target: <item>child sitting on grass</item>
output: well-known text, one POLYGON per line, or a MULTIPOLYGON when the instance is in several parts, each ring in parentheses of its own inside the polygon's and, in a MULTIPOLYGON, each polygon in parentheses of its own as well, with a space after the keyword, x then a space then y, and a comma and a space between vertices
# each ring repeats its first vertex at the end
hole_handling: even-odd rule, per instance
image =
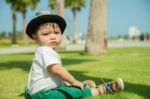
POLYGON ((25 93, 25 98, 28 99, 77 99, 90 96, 95 96, 102 95, 107 93, 111 93, 120 92, 125 87, 121 78, 116 79, 108 83, 100 84, 102 85, 95 86, 95 83, 91 81, 87 81, 81 82, 79 81, 68 72, 62 65, 60 57, 56 51, 55 52, 55 48, 61 43, 63 33, 66 27, 66 23, 64 19, 60 16, 51 14, 47 11, 42 11, 38 13, 36 17, 31 20, 27 26, 26 31, 27 35, 37 43, 38 45, 36 49, 35 54, 29 76, 27 89, 25 93))

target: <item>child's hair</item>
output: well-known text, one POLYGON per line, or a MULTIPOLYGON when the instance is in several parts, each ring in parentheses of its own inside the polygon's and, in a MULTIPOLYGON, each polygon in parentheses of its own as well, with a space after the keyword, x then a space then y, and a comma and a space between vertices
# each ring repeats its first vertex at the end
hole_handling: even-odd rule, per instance
POLYGON ((57 23, 49 22, 48 23, 44 23, 42 24, 36 29, 35 34, 36 34, 38 30, 39 32, 39 30, 44 28, 45 27, 53 28, 55 31, 60 31, 61 33, 61 31, 58 24, 57 23))

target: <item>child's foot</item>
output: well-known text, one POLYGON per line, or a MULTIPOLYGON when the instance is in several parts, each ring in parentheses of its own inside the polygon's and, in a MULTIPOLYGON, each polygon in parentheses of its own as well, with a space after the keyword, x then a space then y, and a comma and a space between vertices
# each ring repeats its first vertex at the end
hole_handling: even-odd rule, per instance
POLYGON ((87 85, 87 86, 91 88, 95 88, 96 86, 95 82, 91 80, 86 80, 82 82, 87 85))
POLYGON ((105 94, 106 92, 106 94, 111 93, 119 92, 123 90, 124 88, 124 84, 122 79, 120 78, 118 78, 110 82, 106 83, 104 81, 104 84, 102 84, 97 87, 100 94, 101 96, 101 94, 105 94))

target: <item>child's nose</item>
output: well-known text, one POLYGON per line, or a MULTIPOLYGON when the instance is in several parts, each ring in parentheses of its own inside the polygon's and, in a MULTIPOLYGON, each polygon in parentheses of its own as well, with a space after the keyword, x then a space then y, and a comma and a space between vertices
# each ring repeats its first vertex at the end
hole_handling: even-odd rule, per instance
POLYGON ((50 39, 55 39, 56 37, 56 35, 55 34, 51 34, 50 39))

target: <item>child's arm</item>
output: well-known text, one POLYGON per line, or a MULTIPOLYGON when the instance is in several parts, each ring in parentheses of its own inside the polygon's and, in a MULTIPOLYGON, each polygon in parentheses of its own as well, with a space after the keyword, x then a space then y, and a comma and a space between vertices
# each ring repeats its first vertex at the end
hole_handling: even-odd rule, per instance
POLYGON ((49 66, 48 65, 48 70, 49 72, 54 74, 61 79, 67 82, 73 86, 76 86, 81 88, 82 90, 83 86, 83 83, 80 82, 75 79, 66 69, 58 64, 54 64, 49 66))

